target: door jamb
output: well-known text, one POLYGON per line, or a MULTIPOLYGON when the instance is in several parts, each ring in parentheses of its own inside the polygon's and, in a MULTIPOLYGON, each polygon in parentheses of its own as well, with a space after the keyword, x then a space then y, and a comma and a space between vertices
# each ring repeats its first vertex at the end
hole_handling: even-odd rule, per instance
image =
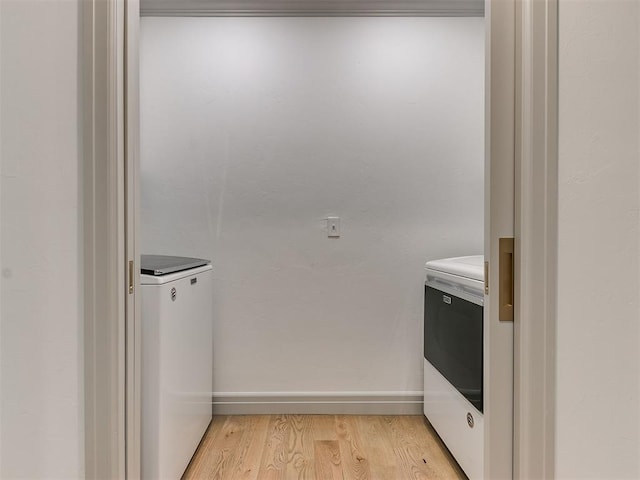
POLYGON ((126 378, 125 371, 126 305, 125 184, 124 89, 124 0, 87 0, 80 2, 81 28, 81 64, 83 99, 82 137, 83 159, 81 166, 83 198, 84 356, 84 455, 85 475, 87 479, 126 478, 126 378))
MULTIPOLYGON (((492 198, 508 198, 508 184, 512 183, 514 204, 511 228, 515 239, 515 316, 513 335, 513 438, 509 437, 504 416, 496 417, 491 405, 511 406, 506 395, 500 394, 501 382, 496 383, 496 371, 504 381, 506 371, 496 368, 496 349, 492 349, 485 381, 490 383, 490 401, 485 426, 489 425, 485 437, 485 478, 555 478, 555 384, 557 264, 558 66, 558 0, 486 0, 488 70, 487 164, 487 217, 486 248, 496 242, 498 236, 507 235, 510 227, 507 210, 492 202, 492 198), (506 443, 513 443, 513 452, 503 451, 506 443), (513 468, 507 468, 508 455, 513 457, 513 468)), ((508 340, 496 324, 493 310, 487 318, 491 332, 488 347, 508 340)), ((496 264, 490 270, 490 285, 497 285, 496 264)), ((496 262, 497 256, 492 249, 490 257, 496 262)), ((495 302, 491 299, 489 308, 494 310, 495 302)))
POLYGON ((124 23, 124 106, 125 162, 125 192, 126 254, 129 272, 129 276, 126 288, 127 292, 126 331, 126 429, 126 465, 127 479, 138 479, 141 475, 141 338, 140 274, 139 236, 138 234, 140 198, 139 191, 139 25, 140 10, 139 0, 125 0, 124 23))
POLYGON ((484 479, 513 479, 513 435, 515 420, 513 413, 514 396, 513 379, 514 347, 514 322, 500 322, 499 288, 499 238, 514 238, 514 184, 516 77, 515 61, 516 55, 516 13, 518 0, 487 0, 485 7, 486 48, 485 123, 485 260, 489 262, 487 280, 489 296, 485 299, 484 321, 484 479))
POLYGON ((558 97, 558 0, 522 0, 516 20, 519 46, 516 58, 517 77, 516 86, 515 224, 516 254, 515 268, 516 318, 514 334, 514 479, 555 478, 555 386, 557 263, 558 97))

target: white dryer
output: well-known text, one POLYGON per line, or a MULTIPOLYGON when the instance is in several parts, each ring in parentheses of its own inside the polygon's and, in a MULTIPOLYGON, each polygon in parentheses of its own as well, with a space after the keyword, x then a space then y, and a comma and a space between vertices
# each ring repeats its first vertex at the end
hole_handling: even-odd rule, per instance
POLYGON ((431 261, 426 264, 424 327, 424 413, 466 474, 472 480, 483 479, 484 438, 483 417, 483 315, 484 297, 484 257, 480 255, 431 261))
POLYGON ((142 360, 141 369, 142 381, 141 454, 142 479, 177 479, 181 478, 212 418, 213 333, 212 316, 212 267, 208 260, 180 257, 141 255, 142 309, 142 360))

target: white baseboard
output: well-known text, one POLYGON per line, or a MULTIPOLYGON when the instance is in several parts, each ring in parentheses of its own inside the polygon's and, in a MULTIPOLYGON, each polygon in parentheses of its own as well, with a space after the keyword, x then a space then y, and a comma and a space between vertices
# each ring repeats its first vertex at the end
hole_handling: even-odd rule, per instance
POLYGON ((345 414, 368 415, 420 415, 423 411, 423 391, 403 391, 399 392, 217 392, 213 394, 213 415, 280 414, 345 414))

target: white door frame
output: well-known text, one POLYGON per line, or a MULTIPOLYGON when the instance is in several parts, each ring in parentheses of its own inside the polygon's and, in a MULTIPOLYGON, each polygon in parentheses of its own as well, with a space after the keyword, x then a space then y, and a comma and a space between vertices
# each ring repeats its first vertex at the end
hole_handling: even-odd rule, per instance
POLYGON ((80 4, 82 29, 81 40, 83 158, 82 167, 83 211, 84 342, 84 426, 85 476, 90 479, 139 478, 139 414, 140 410, 139 387, 139 349, 133 348, 139 337, 137 290, 137 217, 130 212, 137 212, 137 151, 138 147, 137 76, 137 57, 130 54, 133 44, 137 49, 137 27, 131 32, 127 23, 132 15, 137 19, 137 3, 133 0, 81 0, 80 4), (133 292, 129 288, 130 279, 134 279, 133 292))
MULTIPOLYGON (((513 233, 516 240, 516 272, 513 372, 514 394, 513 403, 498 381, 510 370, 503 363, 508 350, 497 348, 499 358, 490 359, 488 382, 496 397, 488 400, 513 409, 513 415, 489 407, 488 417, 506 417, 489 427, 486 438, 492 443, 485 458, 485 478, 553 478, 554 453, 556 240, 557 226, 557 0, 486 0, 488 56, 495 61, 488 79, 488 152, 494 176, 487 190, 488 219, 494 222, 487 229, 490 240, 513 233), (505 210, 498 204, 503 195, 511 195, 516 210, 505 210), (513 60, 495 63, 500 54, 513 60), (497 448, 508 442, 509 448, 497 448)), ((139 118, 138 107, 138 0, 82 0, 83 11, 84 147, 83 177, 84 195, 85 359, 85 465, 87 478, 138 478, 140 474, 140 391, 139 323, 138 276, 134 274, 133 294, 129 293, 129 261, 133 261, 133 272, 139 271, 137 242, 139 118)), ((509 335, 499 322, 492 343, 509 335)), ((490 286, 497 281, 496 268, 490 268, 490 286)))
POLYGON ((485 259, 488 263, 486 286, 487 299, 484 314, 484 479, 512 479, 513 473, 514 390, 513 385, 514 343, 514 322, 499 321, 499 239, 514 237, 514 222, 515 114, 516 2, 511 0, 487 0, 485 12, 486 44, 485 129, 485 259))
POLYGON ((140 276, 139 234, 138 236, 140 195, 139 188, 139 124, 139 25, 140 9, 139 0, 126 0, 126 7, 124 11, 124 65, 125 104, 124 124, 126 150, 125 159, 125 171, 126 237, 126 247, 129 272, 127 289, 126 356, 126 428, 126 470, 128 479, 140 479, 141 465, 141 326, 140 276))
POLYGON ((485 248, 491 262, 489 274, 489 306, 485 319, 489 333, 484 344, 489 350, 485 369, 485 386, 488 390, 488 404, 485 408, 485 479, 552 479, 555 475, 555 363, 557 239, 557 176, 558 0, 486 0, 487 34, 487 170, 485 248), (501 235, 515 237, 514 280, 514 329, 498 320, 497 286, 498 282, 498 239, 501 235))
POLYGON ((124 205, 124 163, 122 63, 123 29, 120 21, 123 3, 118 1, 91 0, 80 2, 82 19, 83 127, 83 180, 84 354, 85 474, 87 478, 123 478, 125 474, 125 386, 123 381, 125 368, 124 334, 125 316, 124 271, 125 262, 124 205))
POLYGON ((514 479, 555 479, 555 407, 556 385, 555 380, 557 264, 558 99, 558 0, 521 0, 518 4, 516 23, 517 52, 516 71, 516 119, 515 126, 516 150, 515 173, 516 305, 514 374, 514 479))

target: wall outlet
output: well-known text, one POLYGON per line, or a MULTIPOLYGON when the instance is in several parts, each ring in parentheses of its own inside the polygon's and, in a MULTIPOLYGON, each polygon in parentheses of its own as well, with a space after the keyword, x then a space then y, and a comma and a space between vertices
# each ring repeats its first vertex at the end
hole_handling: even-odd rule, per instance
POLYGON ((327 217, 327 236, 331 238, 340 237, 340 217, 327 217))

